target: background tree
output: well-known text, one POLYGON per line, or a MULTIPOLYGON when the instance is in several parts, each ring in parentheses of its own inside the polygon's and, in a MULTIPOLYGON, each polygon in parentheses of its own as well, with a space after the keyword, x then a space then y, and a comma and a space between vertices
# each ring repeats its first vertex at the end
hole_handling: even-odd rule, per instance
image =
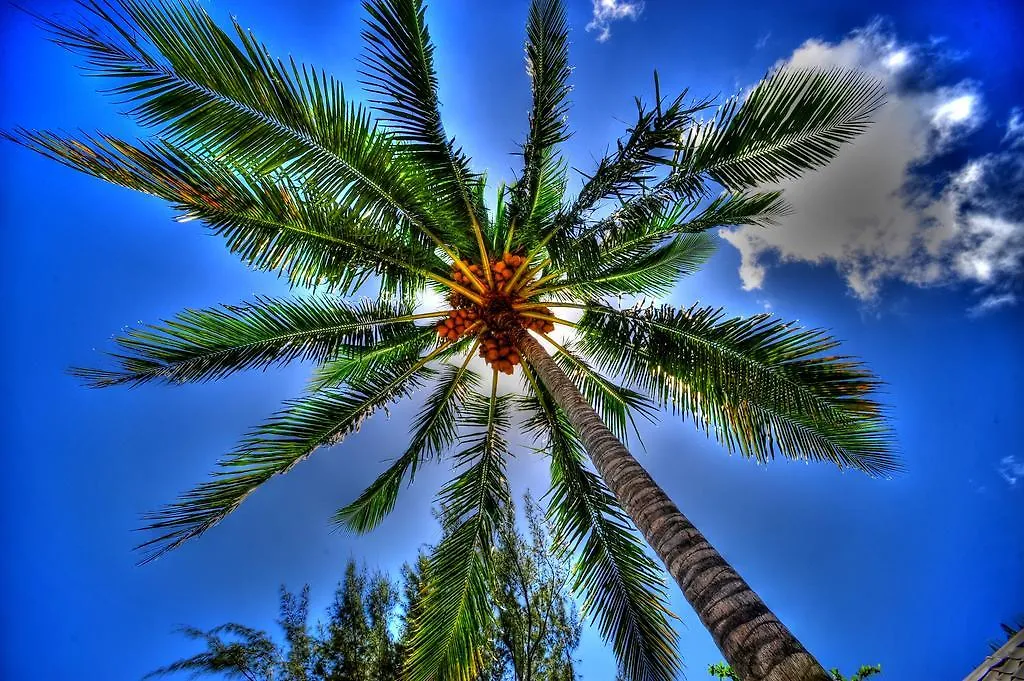
POLYGON ((278 623, 283 636, 280 645, 266 632, 233 623, 218 626, 206 632, 193 628, 181 629, 185 636, 205 641, 207 650, 152 672, 149 677, 169 675, 178 672, 191 672, 193 676, 214 675, 258 681, 394 681, 401 677, 398 638, 390 633, 390 624, 402 616, 397 586, 381 573, 369 574, 350 560, 327 613, 327 622, 317 624, 312 632, 309 627, 309 586, 297 594, 281 588, 278 623))
POLYGON ((188 658, 183 659, 149 673, 146 678, 165 676, 188 671, 192 677, 208 674, 218 674, 230 679, 244 679, 248 681, 270 681, 281 676, 277 673, 282 667, 281 651, 265 632, 230 622, 206 631, 191 627, 183 627, 178 631, 190 639, 203 640, 207 650, 188 658))
POLYGON ((396 616, 399 605, 399 588, 383 575, 378 574, 368 579, 366 571, 357 569, 354 562, 349 561, 344 578, 340 583, 329 611, 327 624, 318 626, 315 650, 315 662, 310 678, 325 681, 374 681, 397 678, 399 648, 397 638, 391 634, 390 623, 396 616))
POLYGON ((526 537, 516 531, 513 517, 509 513, 499 528, 492 580, 492 599, 496 610, 495 625, 499 656, 508 662, 511 673, 498 677, 517 681, 572 681, 575 676, 572 653, 579 643, 580 627, 568 587, 569 575, 564 563, 557 560, 551 549, 550 529, 543 520, 541 509, 527 493, 523 504, 528 530, 526 537))
MULTIPOLYGON (((307 584, 298 595, 290 592, 282 585, 280 592, 279 617, 278 623, 284 634, 286 652, 281 662, 282 672, 276 677, 288 681, 306 681, 309 677, 311 667, 317 654, 317 642, 310 636, 307 623, 309 611, 309 588, 307 584)), ((349 563, 349 571, 354 571, 354 563, 349 563)))
POLYGON ((370 108, 352 103, 338 83, 316 69, 276 58, 236 22, 232 37, 193 2, 86 1, 80 21, 43 21, 55 42, 83 56, 88 71, 115 81, 108 91, 130 102, 130 115, 156 135, 141 144, 112 137, 19 130, 5 136, 68 166, 168 200, 186 221, 204 222, 252 268, 282 273, 298 287, 318 287, 318 295, 183 312, 172 320, 119 337, 114 368, 75 372, 93 386, 209 380, 305 358, 317 366, 311 389, 247 435, 214 476, 150 518, 147 561, 210 529, 276 474, 285 473, 322 446, 337 444, 375 412, 429 385, 407 448, 362 496, 340 510, 336 521, 361 532, 371 530, 394 506, 400 488, 428 461, 448 455, 456 472, 437 499, 451 511, 452 525, 431 556, 427 594, 405 654, 409 681, 469 681, 483 669, 494 619, 489 597, 494 542, 512 499, 505 473, 512 408, 521 407, 550 459, 555 533, 576 556, 573 584, 630 681, 670 681, 681 669, 661 572, 634 532, 635 522, 729 662, 749 681, 823 681, 825 670, 659 487, 623 444, 630 419, 661 407, 688 418, 731 449, 764 462, 779 454, 884 475, 896 470, 887 426, 873 394, 878 382, 861 364, 835 353, 836 342, 820 331, 802 330, 764 315, 731 320, 712 307, 619 307, 620 296, 662 295, 709 258, 714 246, 707 232, 725 224, 773 225, 788 211, 779 194, 762 188, 820 167, 866 128, 883 95, 877 81, 839 69, 778 71, 711 113, 710 102, 663 96, 656 76, 652 106, 637 100, 636 121, 588 174, 576 196, 567 196, 569 164, 557 150, 566 137, 570 70, 566 14, 558 0, 531 1, 525 53, 533 92, 521 174, 488 211, 486 183, 442 127, 430 36, 422 0, 368 0, 363 63, 370 108), (371 280, 381 287, 377 301, 354 304, 344 298, 371 280), (499 373, 517 374, 525 401, 498 391, 499 373), (414 314, 414 305, 430 289, 445 301, 438 309, 414 314), (477 355, 491 368, 482 382, 469 364, 477 355), (558 342, 555 325, 575 330, 578 342, 558 342))
POLYGON ((405 660, 412 645, 416 632, 416 624, 423 615, 423 605, 429 589, 427 578, 429 570, 429 557, 425 550, 421 548, 414 563, 405 563, 402 568, 402 591, 405 607, 401 623, 401 633, 399 641, 400 660, 405 660))
MULTIPOLYGON (((349 560, 325 619, 311 631, 308 624, 309 586, 297 594, 281 589, 278 621, 284 640, 278 645, 267 633, 237 624, 225 624, 205 632, 190 627, 182 630, 187 636, 204 641, 208 650, 153 672, 150 676, 187 672, 259 681, 395 681, 402 678, 401 669, 428 587, 429 562, 425 546, 414 563, 403 566, 401 588, 382 573, 370 574, 349 560)), ((512 517, 504 518, 495 551, 491 601, 495 610, 494 627, 485 634, 491 641, 479 681, 575 681, 573 654, 579 645, 580 626, 567 585, 568 571, 549 551, 549 527, 539 506, 526 494, 524 504, 527 534, 520 534, 512 517)))
MULTIPOLYGON (((522 505, 527 527, 525 536, 517 530, 515 519, 510 513, 503 517, 497 533, 498 538, 492 551, 492 569, 489 593, 494 612, 490 628, 485 634, 488 644, 482 656, 485 660, 478 678, 488 681, 574 681, 575 673, 572 654, 579 644, 581 627, 569 587, 569 569, 551 550, 551 524, 544 518, 542 509, 527 492, 522 505)), ((429 587, 429 558, 422 552, 415 566, 406 565, 404 570, 408 609, 407 623, 414 622, 421 609, 424 595, 429 587)), ((412 640, 415 631, 408 623, 404 640, 412 640)), ((451 519, 442 519, 442 527, 451 527, 451 519)))

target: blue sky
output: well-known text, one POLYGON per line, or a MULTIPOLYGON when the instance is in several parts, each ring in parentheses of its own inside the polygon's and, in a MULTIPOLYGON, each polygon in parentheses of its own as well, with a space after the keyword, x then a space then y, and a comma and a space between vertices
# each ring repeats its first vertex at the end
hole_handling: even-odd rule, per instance
MULTIPOLYGON (((681 3, 651 0, 628 11, 626 2, 571 0, 574 136, 564 148, 573 166, 586 169, 623 130, 636 94, 650 98, 655 67, 664 91, 728 95, 748 87, 776 63, 855 65, 885 79, 891 96, 874 129, 827 170, 786 187, 799 213, 771 232, 729 230, 708 269, 678 286, 671 303, 717 303, 740 315, 769 310, 808 325, 828 328, 888 382, 885 395, 907 471, 891 482, 781 460, 763 468, 727 453, 672 417, 644 428, 643 464, 764 599, 828 667, 881 662, 888 678, 906 681, 960 679, 981 660, 1000 623, 1024 612, 1024 474, 1020 286, 1024 248, 1024 69, 1012 27, 1024 25, 1024 10, 1005 0, 971 6, 949 2, 681 3)), ((438 534, 428 510, 445 469, 423 473, 376 534, 359 538, 331 532, 327 520, 398 453, 413 405, 403 405, 254 494, 239 512, 197 541, 146 567, 135 567, 138 519, 202 479, 241 434, 301 389, 308 367, 237 376, 217 384, 89 392, 64 373, 68 366, 98 363, 111 335, 130 325, 167 318, 178 310, 286 292, 275 277, 247 271, 195 223, 178 224, 157 200, 100 183, 4 143, 0 213, 2 223, 3 385, 3 643, 0 677, 130 679, 195 650, 171 631, 182 623, 208 627, 229 619, 271 628, 278 585, 311 583, 314 611, 326 604, 349 556, 392 571, 438 534)), ((525 133, 529 91, 521 54, 527 2, 479 3, 437 1, 427 12, 435 42, 446 126, 494 181, 511 178, 519 159, 511 154, 525 133)), ((4 4, 1 127, 78 128, 134 136, 139 131, 75 69, 75 58, 46 42, 27 16, 4 4)), ((276 53, 318 64, 342 79, 356 98, 361 11, 355 2, 218 0, 205 3, 218 19, 233 13, 276 53)), ((688 679, 700 679, 719 653, 681 597, 673 595, 688 679)), ((613 678, 610 653, 589 630, 579 652, 585 681, 613 678)), ((524 453, 511 466, 517 490, 545 491, 545 463, 524 453)), ((60 16, 75 12, 70 1, 24 3, 35 12, 60 16)))

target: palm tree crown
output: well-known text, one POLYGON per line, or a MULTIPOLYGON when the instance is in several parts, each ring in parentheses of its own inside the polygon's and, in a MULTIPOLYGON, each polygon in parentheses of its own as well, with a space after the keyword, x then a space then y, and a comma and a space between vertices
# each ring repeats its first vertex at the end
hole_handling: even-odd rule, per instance
POLYGON ((624 440, 632 418, 669 407, 744 455, 764 462, 777 454, 885 475, 897 469, 884 417, 872 396, 878 382, 859 362, 829 353, 837 343, 821 331, 802 330, 769 317, 727 318, 717 308, 616 305, 617 297, 662 295, 707 260, 714 247, 707 231, 723 225, 774 225, 788 210, 779 192, 757 188, 820 167, 865 128, 882 98, 877 83, 842 69, 775 71, 748 93, 711 111, 711 102, 662 97, 656 76, 653 106, 637 102, 636 121, 570 197, 567 162, 557 152, 566 137, 570 70, 566 17, 558 0, 532 0, 527 24, 526 61, 534 95, 518 180, 498 188, 494 210, 485 205, 486 181, 448 137, 440 119, 433 52, 421 0, 368 0, 363 67, 368 103, 352 102, 338 82, 313 67, 274 58, 253 35, 234 24, 232 38, 196 4, 119 0, 114 4, 87 3, 79 24, 42 20, 56 43, 82 56, 88 69, 115 82, 110 91, 130 104, 130 114, 155 135, 137 143, 102 134, 73 136, 21 129, 5 136, 77 170, 166 199, 186 219, 205 223, 250 268, 281 273, 306 295, 187 312, 118 337, 113 368, 74 370, 92 386, 209 380, 304 359, 317 365, 310 388, 246 436, 211 478, 149 518, 154 537, 143 545, 147 562, 213 527, 265 481, 288 470, 322 446, 337 444, 377 410, 426 389, 405 450, 359 497, 338 511, 334 521, 359 532, 371 531, 393 508, 400 490, 427 461, 451 458, 456 476, 438 493, 452 520, 430 561, 432 579, 407 671, 411 680, 473 678, 484 623, 491 552, 500 520, 512 502, 505 471, 513 409, 525 412, 525 430, 536 438, 551 467, 550 512, 564 556, 575 555, 574 586, 631 681, 672 679, 680 669, 661 572, 603 479, 588 468, 581 435, 525 355, 524 329, 547 341, 558 366, 615 436, 624 440), (518 377, 522 394, 498 392, 498 372, 518 377), (375 301, 345 300, 366 284, 380 287, 375 301), (437 309, 416 311, 428 290, 446 302, 437 309), (559 343, 551 335, 558 325, 571 329, 572 340, 559 343), (473 366, 478 354, 491 367, 484 380, 473 366))

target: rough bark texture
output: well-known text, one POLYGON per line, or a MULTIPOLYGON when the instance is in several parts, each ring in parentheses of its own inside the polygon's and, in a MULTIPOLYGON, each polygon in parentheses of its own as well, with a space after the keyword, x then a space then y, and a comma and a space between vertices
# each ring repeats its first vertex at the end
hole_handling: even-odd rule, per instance
POLYGON ((619 440, 610 432, 590 405, 539 343, 528 332, 520 331, 516 339, 520 351, 576 429, 599 474, 658 555, 712 636, 726 660, 743 681, 830 681, 831 677, 675 505, 619 440))

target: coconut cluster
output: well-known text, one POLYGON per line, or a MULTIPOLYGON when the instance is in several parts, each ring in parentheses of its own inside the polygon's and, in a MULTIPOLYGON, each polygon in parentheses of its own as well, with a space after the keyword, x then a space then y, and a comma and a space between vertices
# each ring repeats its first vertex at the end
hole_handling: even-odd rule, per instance
POLYGON ((513 374, 513 367, 522 361, 518 351, 511 343, 507 335, 488 331, 481 335, 479 354, 485 361, 495 369, 509 375, 513 374))
MULTIPOLYGON (((448 317, 438 323, 436 328, 441 337, 451 341, 457 340, 471 329, 481 331, 479 353, 486 363, 509 375, 513 374, 513 367, 522 361, 509 333, 501 329, 519 327, 549 334, 555 327, 550 320, 522 316, 516 308, 528 301, 517 294, 527 282, 520 283, 512 290, 507 292, 503 289, 526 259, 521 255, 506 253, 503 257, 490 263, 494 286, 487 287, 485 274, 479 264, 468 264, 467 268, 486 288, 480 295, 483 299, 482 304, 478 304, 455 291, 451 292, 450 299, 453 310, 448 317)), ((454 268, 451 274, 452 280, 470 290, 475 286, 467 275, 459 268, 454 268)), ((546 307, 530 307, 532 313, 550 316, 552 311, 546 307)))
MULTIPOLYGON (((506 252, 502 258, 489 263, 495 287, 499 289, 504 287, 513 276, 516 270, 522 265, 525 260, 523 256, 506 252)), ((469 277, 460 269, 456 267, 452 271, 451 275, 453 280, 463 286, 471 289, 473 285, 469 277)), ((466 266, 477 280, 486 284, 485 274, 479 264, 470 264, 466 266)))
POLYGON ((466 332, 468 328, 474 324, 480 318, 478 309, 474 306, 470 307, 455 308, 448 317, 439 322, 436 327, 441 337, 452 341, 456 340, 466 332))

